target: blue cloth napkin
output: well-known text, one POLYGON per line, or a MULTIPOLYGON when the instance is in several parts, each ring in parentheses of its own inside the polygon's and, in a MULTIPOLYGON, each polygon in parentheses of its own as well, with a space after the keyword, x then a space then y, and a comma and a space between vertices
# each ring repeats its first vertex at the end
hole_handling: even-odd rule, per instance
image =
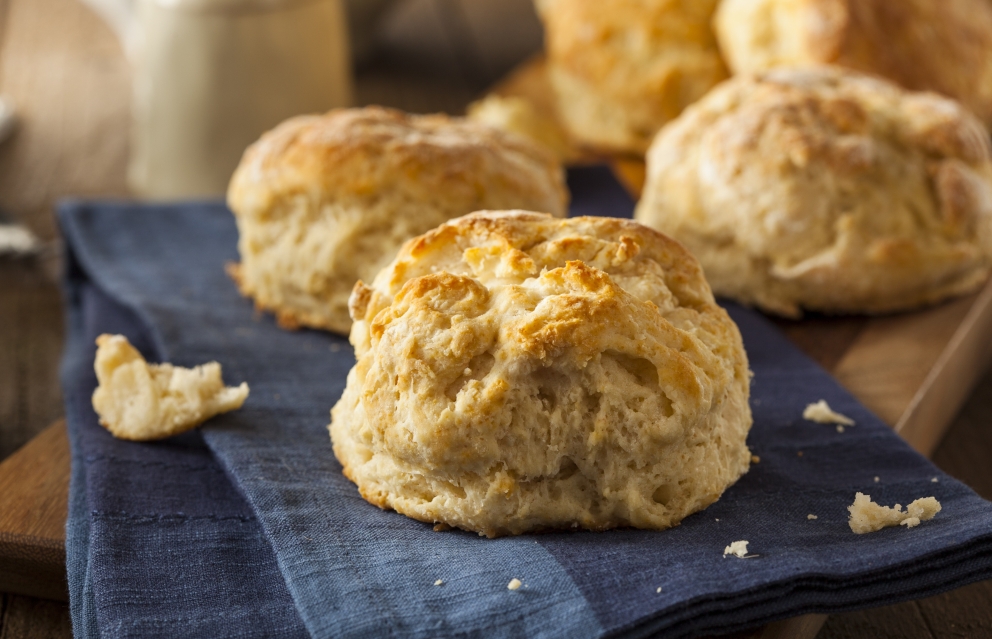
MULTIPOLYGON (((460 531, 434 532, 430 526, 368 505, 341 473, 328 438, 329 409, 341 394, 354 355, 344 338, 312 331, 286 332, 240 297, 224 272, 224 263, 237 259, 235 222, 221 203, 150 205, 73 202, 59 210, 68 255, 67 295, 70 333, 62 372, 74 462, 67 541, 72 613, 76 636, 181 635, 211 637, 442 637, 448 636, 521 637, 689 636, 738 630, 806 612, 832 612, 922 597, 992 576, 992 505, 918 455, 752 310, 727 305, 741 329, 753 371, 751 448, 761 460, 715 504, 665 532, 626 530, 529 535, 491 540, 460 531), (229 385, 247 381, 252 393, 242 410, 212 419, 200 432, 146 445, 116 441, 98 426, 91 408, 93 339, 99 332, 123 332, 150 360, 189 366, 217 359, 229 385), (911 530, 901 527, 855 536, 847 526, 847 508, 858 490, 889 506, 933 494, 944 508, 933 520, 911 530), (804 406, 821 399, 858 422, 844 432, 801 419, 804 406), (724 546, 745 539, 754 558, 723 557, 724 546), (512 577, 524 582, 518 591, 506 589, 512 577)), ((607 171, 593 168, 570 172, 574 213, 629 216, 633 203, 607 171)))

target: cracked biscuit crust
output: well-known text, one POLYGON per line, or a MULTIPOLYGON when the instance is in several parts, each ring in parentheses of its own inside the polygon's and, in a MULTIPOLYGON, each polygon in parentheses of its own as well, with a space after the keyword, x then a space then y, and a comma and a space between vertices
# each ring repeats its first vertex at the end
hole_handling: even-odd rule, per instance
POLYGON ((832 313, 881 313, 915 308, 974 290, 987 278, 992 262, 992 166, 988 136, 981 123, 956 102, 932 94, 907 92, 890 83, 836 67, 778 70, 730 79, 659 132, 648 155, 647 181, 635 218, 683 242, 701 262, 714 292, 786 316, 799 316, 803 309, 832 313))
POLYGON ((679 243, 631 221, 607 218, 556 219, 535 212, 479 212, 447 223, 407 243, 394 262, 369 285, 359 282, 350 302, 355 321, 351 335, 357 359, 343 396, 332 411, 331 433, 335 454, 366 500, 426 522, 440 522, 492 537, 546 529, 577 528, 600 530, 621 526, 664 529, 710 504, 748 469, 750 454, 744 441, 751 424, 747 362, 738 328, 715 302, 697 263, 679 243))
POLYGON ((241 263, 229 269, 243 294, 254 299, 257 306, 275 312, 283 327, 309 326, 347 334, 351 324, 347 308, 348 298, 356 280, 370 279, 395 256, 403 242, 455 217, 486 208, 530 208, 562 216, 566 213, 567 196, 562 169, 552 155, 523 138, 484 125, 442 115, 414 116, 376 106, 359 109, 338 109, 323 115, 295 117, 281 124, 249 147, 233 177, 227 200, 238 222, 241 263))

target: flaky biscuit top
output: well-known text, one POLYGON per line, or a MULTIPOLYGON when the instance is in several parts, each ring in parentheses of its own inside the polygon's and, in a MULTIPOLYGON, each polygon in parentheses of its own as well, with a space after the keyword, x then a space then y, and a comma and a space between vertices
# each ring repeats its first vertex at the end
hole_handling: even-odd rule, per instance
POLYGON ((703 264, 716 291, 793 316, 799 306, 829 311, 883 311, 917 306, 980 283, 992 259, 992 151, 982 123, 959 104, 931 93, 908 93, 887 82, 835 67, 804 67, 736 77, 723 84, 660 132, 648 154, 648 179, 636 218, 687 243, 703 264), (741 282, 747 269, 763 272, 768 281, 741 282), (790 281, 806 291, 771 290, 790 281))
POLYGON ((339 109, 320 116, 300 116, 279 125, 247 150, 231 182, 227 199, 238 223, 241 264, 232 269, 242 293, 253 298, 259 307, 275 311, 280 324, 287 327, 308 326, 347 334, 351 325, 346 302, 357 280, 371 280, 395 255, 404 242, 452 218, 485 208, 528 208, 565 216, 568 196, 562 168, 551 154, 524 138, 460 118, 408 115, 387 108, 339 109))
POLYGON ((712 502, 747 468, 749 456, 744 442, 750 422, 747 361, 737 327, 715 302, 697 263, 679 243, 631 221, 607 218, 558 219, 528 211, 479 212, 450 222, 406 244, 394 261, 369 285, 358 283, 350 301, 357 362, 343 397, 333 411, 331 431, 337 456, 368 501, 426 521, 440 521, 492 536, 538 529, 577 526, 596 530, 625 525, 662 529, 712 502))
POLYGON ((278 126, 248 148, 229 188, 228 201, 234 213, 268 209, 273 200, 299 192, 320 201, 355 198, 375 199, 378 193, 399 183, 407 190, 415 190, 429 199, 441 189, 454 190, 450 198, 478 199, 480 191, 503 188, 520 196, 548 202, 548 212, 560 215, 568 196, 556 161, 550 153, 511 134, 468 120, 440 115, 409 115, 392 109, 369 107, 361 109, 340 109, 321 115, 296 116, 278 126), (530 173, 546 174, 550 179, 534 180, 530 173))

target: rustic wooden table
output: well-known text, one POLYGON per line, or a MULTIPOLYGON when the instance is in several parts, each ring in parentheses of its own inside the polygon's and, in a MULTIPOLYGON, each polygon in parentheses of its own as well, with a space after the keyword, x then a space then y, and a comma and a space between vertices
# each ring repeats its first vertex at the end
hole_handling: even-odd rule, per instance
MULTIPOLYGON (((76 0, 0 0, 0 93, 13 99, 22 119, 16 135, 0 146, 0 211, 28 225, 49 245, 41 260, 22 261, 0 260, 0 459, 4 459, 62 414, 57 369, 63 339, 60 296, 57 285, 57 232, 52 211, 53 202, 63 196, 126 197, 125 168, 128 140, 129 72, 118 45, 104 24, 76 0)), ((383 103, 415 111, 458 111, 483 88, 536 46, 537 28, 527 0, 505 0, 499 17, 474 0, 408 0, 384 30, 385 52, 357 74, 358 103, 383 103), (487 34, 488 42, 466 36, 456 27, 474 23, 492 28, 467 30, 469 34, 487 34)), ((992 637, 992 580, 927 599, 830 617, 818 636, 825 639, 856 637, 902 637, 909 638, 992 637)), ((981 381, 932 457, 937 464, 992 500, 992 465, 987 462, 992 446, 992 377, 990 373, 981 381)), ((72 634, 65 603, 0 593, 0 639, 68 637, 72 634)), ((806 350, 822 350, 821 357, 828 365, 830 344, 806 344, 806 350)), ((858 331, 857 321, 851 323, 852 336, 858 331)))

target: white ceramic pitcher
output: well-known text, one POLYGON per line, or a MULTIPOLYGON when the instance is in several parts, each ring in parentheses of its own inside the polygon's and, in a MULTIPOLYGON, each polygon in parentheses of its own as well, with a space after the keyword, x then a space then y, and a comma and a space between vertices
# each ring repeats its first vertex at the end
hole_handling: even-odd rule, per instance
POLYGON ((222 195, 245 147, 282 120, 301 113, 316 113, 351 103, 351 78, 346 18, 340 0, 85 0, 108 20, 121 39, 133 67, 132 133, 128 180, 135 195, 155 199, 173 199, 222 195))

